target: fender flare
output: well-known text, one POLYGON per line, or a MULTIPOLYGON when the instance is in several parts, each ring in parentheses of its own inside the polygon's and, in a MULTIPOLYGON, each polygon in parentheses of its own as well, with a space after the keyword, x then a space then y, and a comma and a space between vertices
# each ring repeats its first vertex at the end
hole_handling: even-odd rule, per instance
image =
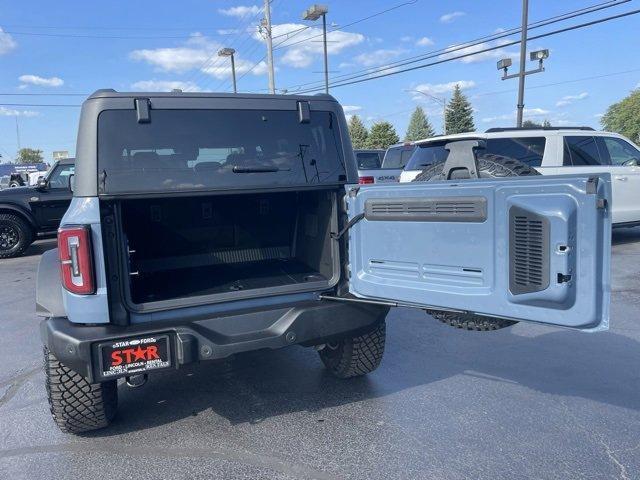
POLYGON ((22 217, 35 229, 37 229, 37 223, 32 213, 27 210, 23 207, 19 205, 8 203, 0 203, 0 211, 5 210, 18 213, 22 217))
POLYGON ((59 265, 58 248, 46 251, 42 255, 38 268, 36 286, 36 315, 46 317, 66 317, 66 312, 64 307, 62 291, 62 286, 60 278, 60 269, 59 265))

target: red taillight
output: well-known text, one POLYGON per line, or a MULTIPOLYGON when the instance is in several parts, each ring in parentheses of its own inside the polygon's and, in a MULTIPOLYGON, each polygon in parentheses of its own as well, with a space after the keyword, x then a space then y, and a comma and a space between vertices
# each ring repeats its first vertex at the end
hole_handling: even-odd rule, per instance
POLYGON ((374 182, 374 177, 372 176, 361 176, 360 175, 358 184, 373 184, 374 182))
POLYGON ((95 293, 95 284, 93 263, 92 259, 91 236, 91 231, 89 226, 71 226, 69 227, 61 227, 58 231, 58 243, 59 257, 61 264, 61 275, 63 287, 70 292, 75 294, 86 295, 95 293))

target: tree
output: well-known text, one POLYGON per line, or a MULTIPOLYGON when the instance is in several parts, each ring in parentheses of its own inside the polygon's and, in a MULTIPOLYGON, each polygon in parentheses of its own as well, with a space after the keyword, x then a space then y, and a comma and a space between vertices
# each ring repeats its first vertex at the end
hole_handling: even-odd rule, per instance
POLYGON ((525 128, 541 128, 543 125, 539 123, 535 122, 531 120, 525 120, 524 122, 523 120, 522 127, 525 128))
POLYGON ((447 134, 461 133, 474 131, 475 127, 473 117, 473 109, 467 98, 462 92, 460 87, 457 83, 454 88, 453 95, 446 108, 445 118, 446 124, 446 130, 447 134))
POLYGON ((43 161, 43 151, 41 150, 29 148, 22 148, 18 151, 18 155, 16 159, 16 162, 24 164, 35 163, 39 163, 43 161))
POLYGON ((633 91, 625 98, 619 102, 612 105, 608 108, 601 120, 601 124, 605 130, 621 134, 636 142, 640 142, 640 88, 633 91))
POLYGON ((418 105, 411 116, 405 137, 405 141, 414 141, 431 137, 435 135, 435 132, 422 108, 418 105))
POLYGON ((367 129, 363 123, 357 115, 353 115, 350 119, 348 125, 350 135, 353 149, 361 149, 366 148, 369 133, 367 129))
POLYGON ((552 126, 550 121, 547 119, 545 119, 542 124, 542 127, 547 128, 551 127, 552 126))
POLYGON ((389 146, 399 142, 399 138, 392 124, 386 121, 382 121, 373 124, 370 130, 367 142, 367 147, 374 149, 387 149, 389 146))

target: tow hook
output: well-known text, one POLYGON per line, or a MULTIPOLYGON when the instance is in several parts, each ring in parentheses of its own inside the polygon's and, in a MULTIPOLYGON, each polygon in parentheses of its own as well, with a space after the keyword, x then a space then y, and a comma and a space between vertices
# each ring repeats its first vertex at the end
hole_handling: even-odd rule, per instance
POLYGON ((129 376, 125 377, 126 385, 131 388, 137 388, 141 387, 147 383, 148 379, 148 374, 141 374, 143 375, 139 375, 129 376))

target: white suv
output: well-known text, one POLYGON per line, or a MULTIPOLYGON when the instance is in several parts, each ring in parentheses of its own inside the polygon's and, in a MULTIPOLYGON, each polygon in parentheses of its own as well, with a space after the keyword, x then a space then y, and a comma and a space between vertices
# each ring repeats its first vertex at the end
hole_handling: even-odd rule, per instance
POLYGON ((416 142, 417 148, 401 174, 400 182, 410 182, 425 168, 433 163, 446 160, 447 152, 444 148, 445 144, 455 140, 481 139, 486 141, 486 149, 482 153, 499 155, 515 159, 534 168, 543 175, 551 175, 610 172, 612 179, 613 200, 612 205, 613 223, 617 226, 631 226, 640 224, 640 148, 623 136, 615 133, 596 131, 588 127, 554 128, 532 129, 498 128, 489 129, 484 133, 476 132, 436 137, 416 142))

